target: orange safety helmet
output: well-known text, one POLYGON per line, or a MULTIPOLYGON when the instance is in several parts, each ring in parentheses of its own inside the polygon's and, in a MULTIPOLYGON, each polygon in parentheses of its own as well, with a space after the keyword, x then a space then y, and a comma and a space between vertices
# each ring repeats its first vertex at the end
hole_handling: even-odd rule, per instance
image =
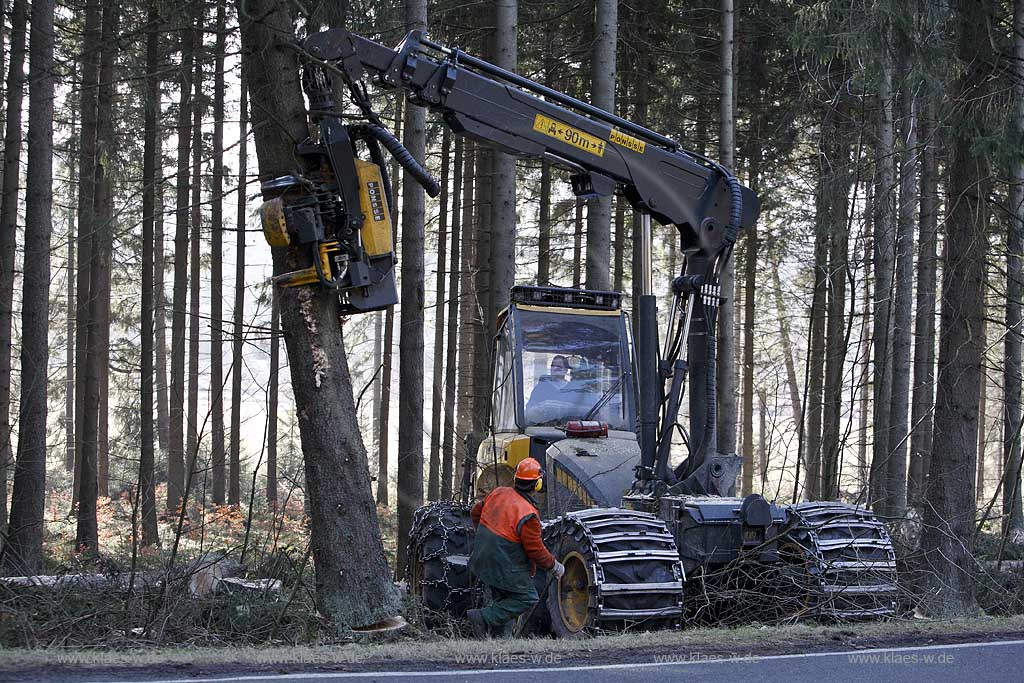
POLYGON ((514 475, 515 479, 526 481, 536 481, 541 478, 542 472, 540 463, 535 458, 526 458, 518 463, 514 475))

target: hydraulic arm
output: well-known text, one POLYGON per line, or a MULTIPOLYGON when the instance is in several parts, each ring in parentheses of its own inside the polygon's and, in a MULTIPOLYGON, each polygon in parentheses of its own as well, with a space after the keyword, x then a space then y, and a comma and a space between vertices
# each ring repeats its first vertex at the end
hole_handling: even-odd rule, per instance
POLYGON ((728 260, 740 230, 755 224, 760 201, 724 167, 660 134, 452 48, 436 44, 414 30, 395 49, 337 28, 310 36, 301 47, 305 63, 304 84, 315 134, 296 149, 318 170, 265 183, 264 229, 272 245, 308 244, 309 266, 281 278, 280 285, 320 284, 338 290, 345 312, 374 311, 397 301, 389 210, 392 200, 381 145, 433 195, 439 187, 372 113, 363 81, 367 76, 381 88, 403 90, 411 103, 435 110, 455 132, 518 157, 542 158, 570 171, 574 194, 583 198, 621 193, 641 216, 634 244, 642 259, 642 295, 635 305, 638 324, 637 353, 640 393, 639 434, 642 454, 634 490, 653 494, 670 489, 712 493, 722 492, 708 473, 715 452, 714 327, 719 298, 718 275, 728 260), (664 353, 659 352, 656 301, 651 280, 652 220, 676 226, 686 260, 684 272, 672 282, 675 297, 664 353), (687 377, 691 386, 690 459, 674 472, 668 466, 669 449, 687 377), (366 122, 349 124, 335 105, 333 82, 344 83, 366 122), (368 150, 370 162, 359 158, 360 145, 368 150))

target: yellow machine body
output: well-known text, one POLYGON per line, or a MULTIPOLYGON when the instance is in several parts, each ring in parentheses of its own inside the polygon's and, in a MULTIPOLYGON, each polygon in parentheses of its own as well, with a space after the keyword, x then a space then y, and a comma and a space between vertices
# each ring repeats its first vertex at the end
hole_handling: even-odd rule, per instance
POLYGON ((374 163, 355 158, 355 163, 359 182, 360 208, 365 217, 361 232, 363 248, 368 256, 377 256, 393 252, 391 219, 380 168, 374 163))
POLYGON ((266 201, 260 206, 260 214, 264 235, 268 244, 273 247, 286 247, 291 243, 284 210, 284 202, 280 196, 266 201))

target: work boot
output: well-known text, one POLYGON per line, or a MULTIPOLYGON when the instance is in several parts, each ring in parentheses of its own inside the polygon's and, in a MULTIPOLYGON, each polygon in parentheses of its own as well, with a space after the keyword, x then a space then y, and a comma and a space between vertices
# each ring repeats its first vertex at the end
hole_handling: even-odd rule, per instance
POLYGON ((486 639, 489 634, 489 628, 483 618, 481 609, 471 609, 467 611, 467 617, 472 627, 474 637, 478 639, 486 639))
POLYGON ((514 627, 518 620, 512 619, 499 626, 492 627, 492 633, 494 637, 506 640, 512 639, 514 632, 514 627))

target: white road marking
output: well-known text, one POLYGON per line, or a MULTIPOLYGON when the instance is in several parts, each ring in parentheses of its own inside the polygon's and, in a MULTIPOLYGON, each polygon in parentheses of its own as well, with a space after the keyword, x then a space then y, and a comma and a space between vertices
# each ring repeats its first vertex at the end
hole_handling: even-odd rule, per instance
POLYGON ((731 663, 751 663, 774 660, 879 654, 890 652, 912 652, 948 649, 967 649, 983 647, 1003 647, 1024 645, 1024 640, 1008 640, 905 647, 862 649, 760 656, 756 655, 675 661, 540 667, 525 668, 409 671, 320 672, 281 674, 259 674, 213 677, 192 677, 175 679, 115 680, 101 683, 221 683, 307 679, 326 680, 338 680, 357 678, 437 677, 441 676, 482 675, 501 673, 546 673, 592 671, 731 663))

